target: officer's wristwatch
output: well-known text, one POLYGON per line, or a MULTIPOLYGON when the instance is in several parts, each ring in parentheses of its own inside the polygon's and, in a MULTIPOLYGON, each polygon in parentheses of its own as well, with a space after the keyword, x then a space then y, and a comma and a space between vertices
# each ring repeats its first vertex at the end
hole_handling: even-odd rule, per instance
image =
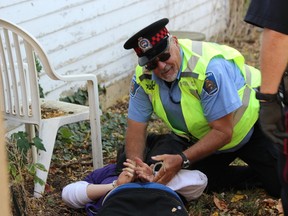
POLYGON ((189 168, 190 164, 190 162, 187 158, 183 153, 184 152, 179 153, 179 154, 182 158, 182 168, 185 169, 189 168))

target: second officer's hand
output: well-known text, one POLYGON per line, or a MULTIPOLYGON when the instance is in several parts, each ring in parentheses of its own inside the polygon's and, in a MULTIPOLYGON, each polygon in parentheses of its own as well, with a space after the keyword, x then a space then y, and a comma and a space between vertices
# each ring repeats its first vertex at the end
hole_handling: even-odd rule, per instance
POLYGON ((154 182, 160 183, 166 185, 177 173, 181 168, 182 160, 181 156, 180 155, 176 155, 165 154, 161 155, 153 156, 152 159, 158 161, 162 161, 163 163, 162 167, 161 168, 157 174, 154 179, 154 182))

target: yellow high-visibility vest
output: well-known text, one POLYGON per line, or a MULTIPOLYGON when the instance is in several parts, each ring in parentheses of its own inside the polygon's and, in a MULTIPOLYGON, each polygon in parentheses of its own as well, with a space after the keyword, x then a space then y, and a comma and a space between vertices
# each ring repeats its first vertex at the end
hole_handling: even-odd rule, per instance
POLYGON ((203 113, 199 96, 201 94, 206 76, 206 69, 211 59, 215 57, 222 57, 228 60, 233 60, 240 70, 246 82, 244 86, 238 90, 238 94, 242 101, 242 106, 235 111, 233 118, 234 127, 231 142, 222 147, 220 150, 224 150, 232 148, 239 144, 251 129, 257 120, 259 111, 259 102, 255 96, 255 91, 252 89, 259 86, 261 81, 261 76, 260 71, 253 67, 246 65, 244 58, 237 50, 227 46, 208 42, 193 41, 185 39, 180 39, 179 43, 184 53, 184 58, 182 64, 181 78, 179 81, 178 85, 181 91, 181 107, 185 122, 191 135, 172 127, 168 119, 160 97, 159 87, 155 81, 150 78, 152 73, 137 65, 136 72, 136 81, 144 90, 149 96, 155 113, 168 125, 173 132, 182 137, 189 137, 193 136, 200 140, 204 136, 211 130, 203 113))

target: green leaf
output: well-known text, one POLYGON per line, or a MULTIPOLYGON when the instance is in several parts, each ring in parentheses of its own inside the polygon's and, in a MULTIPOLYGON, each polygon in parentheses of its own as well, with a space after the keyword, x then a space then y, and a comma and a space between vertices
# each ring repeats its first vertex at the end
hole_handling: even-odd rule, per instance
POLYGON ((42 179, 35 175, 34 178, 34 182, 37 183, 39 183, 42 187, 45 183, 42 179))
POLYGON ((42 144, 42 139, 41 139, 38 137, 34 137, 33 140, 33 142, 36 148, 40 150, 46 151, 46 150, 43 143, 42 144))
POLYGON ((22 138, 24 139, 18 139, 17 141, 17 145, 21 152, 22 152, 26 155, 27 152, 30 148, 30 144, 26 138, 22 138))
POLYGON ((79 102, 77 103, 80 104, 85 104, 86 100, 86 98, 80 95, 78 95, 75 97, 75 101, 79 102))
POLYGON ((63 157, 64 160, 71 160, 72 158, 72 156, 67 154, 66 153, 63 157))
POLYGON ((35 164, 29 164, 27 167, 29 174, 31 174, 33 177, 36 173, 36 168, 35 164))
POLYGON ((19 139, 23 139, 24 138, 25 139, 28 135, 26 132, 20 131, 19 132, 12 134, 12 138, 18 140, 19 139))
POLYGON ((59 132, 63 138, 67 139, 71 137, 72 135, 73 137, 73 133, 71 132, 72 131, 65 127, 62 127, 59 131, 59 132))
POLYGON ((18 173, 15 177, 15 181, 18 183, 19 183, 23 181, 23 176, 19 174, 18 173))
POLYGON ((8 168, 11 175, 15 178, 17 174, 17 170, 15 165, 11 163, 10 163, 8 168))
POLYGON ((35 163, 34 165, 36 166, 34 167, 42 171, 47 172, 47 170, 43 164, 39 163, 35 163))
POLYGON ((73 97, 74 96, 68 96, 67 98, 69 99, 70 103, 75 103, 75 101, 73 97))

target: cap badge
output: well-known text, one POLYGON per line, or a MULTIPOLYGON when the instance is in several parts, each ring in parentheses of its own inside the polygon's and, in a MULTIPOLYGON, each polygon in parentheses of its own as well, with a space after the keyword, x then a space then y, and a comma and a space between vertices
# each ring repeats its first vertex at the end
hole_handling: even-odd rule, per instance
POLYGON ((138 45, 140 49, 141 49, 143 53, 147 51, 153 47, 149 40, 145 38, 141 37, 138 39, 138 45))

